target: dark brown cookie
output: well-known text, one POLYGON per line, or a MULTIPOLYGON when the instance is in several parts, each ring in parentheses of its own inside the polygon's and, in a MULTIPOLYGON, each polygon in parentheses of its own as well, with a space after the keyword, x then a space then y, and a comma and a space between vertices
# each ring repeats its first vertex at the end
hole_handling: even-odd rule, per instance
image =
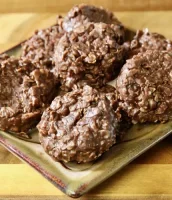
POLYGON ((120 74, 117 79, 117 86, 116 88, 119 94, 120 101, 121 101, 120 105, 128 114, 132 119, 133 123, 142 122, 165 122, 171 117, 172 103, 172 56, 170 52, 164 51, 150 50, 145 51, 147 52, 140 53, 136 55, 131 59, 127 60, 127 63, 123 67, 120 74))
POLYGON ((81 80, 86 81, 89 85, 100 87, 104 85, 109 81, 113 79, 118 73, 123 62, 123 48, 115 41, 118 37, 112 26, 107 24, 101 23, 89 23, 78 27, 72 31, 65 34, 60 40, 55 49, 55 53, 54 58, 55 64, 54 73, 61 81, 62 85, 68 89, 73 88, 76 83, 81 80))
POLYGON ((124 37, 125 33, 124 27, 120 21, 113 15, 113 13, 106 10, 101 7, 97 7, 84 4, 80 4, 80 5, 75 6, 69 11, 67 15, 64 19, 63 26, 64 30, 68 32, 71 31, 77 27, 86 23, 91 22, 97 23, 102 22, 108 24, 114 24, 113 28, 114 28, 119 37, 119 42, 120 42, 124 41, 124 37))
POLYGON ((57 24, 46 29, 40 30, 35 32, 35 34, 29 39, 25 42, 23 43, 22 48, 22 57, 32 60, 33 63, 42 68, 42 67, 45 68, 50 69, 54 66, 52 62, 52 58, 54 53, 54 47, 56 43, 58 43, 59 40, 63 34, 63 31, 62 26, 60 21, 58 19, 58 23, 57 24))
POLYGON ((13 57, 9 58, 1 56, 0 61, 0 128, 7 131, 20 132, 26 132, 35 125, 37 124, 40 119, 41 115, 43 111, 49 104, 55 95, 55 81, 54 77, 52 73, 45 69, 37 69, 30 61, 18 60, 13 57))
POLYGON ((119 123, 115 113, 109 101, 104 93, 101 93, 97 90, 89 86, 84 86, 83 89, 78 89, 61 96, 56 97, 50 106, 43 114, 42 118, 40 122, 37 127, 38 127, 40 138, 41 143, 45 150, 51 157, 57 161, 62 161, 66 162, 73 161, 77 161, 78 163, 87 162, 97 159, 100 156, 106 151, 114 144, 116 143, 116 136, 119 131, 119 123))
POLYGON ((172 42, 164 37, 163 35, 156 33, 151 33, 147 30, 149 29, 146 29, 142 31, 140 30, 139 29, 131 42, 129 46, 129 56, 127 56, 131 58, 134 55, 138 54, 140 52, 145 52, 147 50, 161 50, 159 51, 168 50, 172 50, 172 42))
MULTIPOLYGON (((107 98, 110 102, 110 106, 112 106, 115 112, 118 108, 118 104, 117 93, 115 88, 109 85, 106 85, 98 89, 98 91, 105 94, 107 98)), ((120 116, 119 117, 120 119, 120 116)))

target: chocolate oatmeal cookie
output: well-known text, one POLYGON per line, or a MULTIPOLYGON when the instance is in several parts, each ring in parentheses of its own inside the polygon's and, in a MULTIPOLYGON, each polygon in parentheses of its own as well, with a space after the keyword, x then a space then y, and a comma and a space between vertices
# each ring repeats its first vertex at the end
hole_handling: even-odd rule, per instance
POLYGON ((63 28, 62 30, 61 20, 59 19, 57 24, 48 28, 42 30, 36 31, 34 35, 29 39, 27 41, 23 43, 22 48, 22 57, 24 57, 30 60, 35 64, 41 68, 45 68, 49 69, 53 68, 52 58, 54 53, 54 47, 56 43, 58 43, 59 40, 63 34, 63 28))
POLYGON ((87 162, 97 159, 100 156, 106 151, 114 144, 116 143, 116 136, 119 131, 119 122, 114 111, 109 101, 104 93, 101 93, 97 90, 87 85, 82 88, 84 89, 78 89, 61 96, 56 97, 50 106, 43 114, 42 118, 40 122, 37 127, 38 127, 40 139, 42 145, 45 150, 51 157, 57 161, 62 161, 66 162, 73 161, 77 161, 78 163, 87 162))
POLYGON ((60 40, 55 49, 54 61, 55 63, 54 73, 56 77, 60 78, 62 85, 69 90, 73 88, 76 83, 81 80, 85 81, 89 84, 96 87, 100 87, 104 85, 109 81, 113 79, 118 73, 123 62, 123 49, 117 42, 118 37, 112 26, 107 24, 101 23, 89 23, 78 27, 72 31, 65 34, 60 40))
POLYGON ((172 55, 169 51, 147 50, 146 52, 140 53, 136 55, 131 59, 127 60, 127 63, 123 67, 120 74, 117 79, 117 89, 120 101, 120 105, 128 114, 132 119, 133 123, 142 122, 165 122, 171 118, 172 104, 172 55))
POLYGON ((130 58, 134 55, 138 54, 140 52, 145 52, 147 50, 161 50, 159 51, 168 50, 172 50, 172 42, 164 37, 163 35, 156 33, 151 33, 147 30, 149 29, 146 29, 142 31, 140 30, 139 29, 130 44, 129 49, 129 53, 128 57, 130 57, 130 58))
MULTIPOLYGON (((118 107, 118 100, 117 93, 115 87, 114 87, 110 85, 107 84, 103 86, 96 89, 100 92, 103 93, 104 93, 110 102, 110 104, 114 109, 115 111, 118 107)), ((87 82, 85 81, 80 81, 75 84, 73 89, 75 89, 73 90, 83 89, 83 87, 87 85, 87 82)))
POLYGON ((31 128, 37 124, 41 117, 43 111, 51 102, 55 95, 55 82, 54 77, 52 73, 45 69, 37 69, 30 61, 24 60, 19 60, 12 57, 4 56, 0 56, 0 129, 7 131, 18 132, 27 132, 31 128))
POLYGON ((97 89, 98 91, 105 94, 107 99, 109 100, 110 104, 110 106, 112 106, 115 112, 118 108, 118 99, 116 90, 113 86, 109 85, 106 85, 102 87, 97 89))
POLYGON ((98 23, 101 22, 108 24, 112 24, 114 25, 113 27, 119 37, 119 41, 120 43, 124 41, 124 37, 125 33, 124 27, 120 21, 113 15, 113 13, 106 10, 101 7, 97 7, 84 4, 80 4, 80 5, 75 6, 69 11, 67 15, 64 19, 63 26, 64 30, 68 32, 73 30, 74 29, 79 26, 87 23, 90 22, 98 23))

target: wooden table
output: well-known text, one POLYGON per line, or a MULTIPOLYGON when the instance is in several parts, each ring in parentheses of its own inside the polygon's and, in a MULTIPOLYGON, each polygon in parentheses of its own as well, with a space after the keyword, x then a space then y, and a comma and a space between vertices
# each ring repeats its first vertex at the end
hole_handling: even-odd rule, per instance
POLYGON ((105 7, 106 8, 110 9, 113 11, 151 11, 168 10, 172 10, 172 1, 170 0, 71 0, 65 0, 61 1, 53 0, 6 0, 0 0, 0 13, 7 13, 11 12, 12 13, 35 12, 39 13, 48 12, 54 13, 61 12, 68 12, 68 11, 72 6, 77 4, 82 3, 92 4, 105 7))
MULTIPOLYGON (((172 193, 172 135, 150 150, 120 172, 103 183, 80 199, 157 199, 172 199, 172 193)), ((59 199, 70 199, 43 178, 32 169, 20 161, 2 147, 0 147, 0 199, 44 199, 48 200, 59 199)), ((55 14, 36 14, 25 13, 21 14, 0 14, 0 50, 1 52, 29 37, 33 32, 36 29, 48 26, 55 23, 55 14)), ((140 29, 148 27, 151 31, 155 31, 163 34, 167 37, 172 39, 172 27, 171 23, 172 15, 172 11, 167 12, 117 12, 116 14, 125 25, 133 29, 140 29)))

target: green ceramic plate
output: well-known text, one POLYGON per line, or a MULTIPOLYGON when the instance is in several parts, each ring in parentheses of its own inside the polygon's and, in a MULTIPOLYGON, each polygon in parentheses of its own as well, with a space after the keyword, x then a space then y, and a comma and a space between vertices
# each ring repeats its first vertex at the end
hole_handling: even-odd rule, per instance
MULTIPOLYGON (((5 147, 11 152, 22 160, 26 162, 41 174, 48 180, 69 196, 74 197, 78 197, 89 191, 91 189, 102 182, 109 177, 116 173, 133 160, 160 141, 169 135, 172 131, 172 122, 169 122, 165 124, 158 124, 154 125, 150 124, 142 125, 134 125, 126 134, 124 142, 113 146, 113 147, 100 158, 96 161, 91 163, 85 164, 80 164, 72 163, 66 164, 58 162, 53 161, 44 151, 39 142, 38 137, 37 130, 32 131, 30 134, 30 138, 18 138, 12 134, 0 131, 0 143, 5 147)), ((19 55, 20 50, 20 46, 17 46, 6 52, 11 55, 19 55)))

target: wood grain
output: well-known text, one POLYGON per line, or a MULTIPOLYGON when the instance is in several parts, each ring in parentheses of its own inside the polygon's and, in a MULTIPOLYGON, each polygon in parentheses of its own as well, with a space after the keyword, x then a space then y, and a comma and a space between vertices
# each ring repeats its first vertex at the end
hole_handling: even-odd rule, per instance
POLYGON ((0 12, 3 13, 7 13, 12 12, 10 13, 18 12, 16 13, 27 12, 51 12, 57 13, 62 12, 66 12, 73 6, 80 3, 84 3, 96 5, 111 9, 113 11, 147 11, 168 10, 172 10, 172 1, 170 0, 117 0, 71 0, 58 1, 56 0, 0 0, 0 12))
MULTIPOLYGON (((149 164, 145 165, 129 165, 117 174, 98 186, 87 194, 80 198, 78 200, 97 199, 112 200, 137 199, 154 199, 158 200, 167 199, 166 197, 172 197, 171 186, 172 188, 172 165, 167 165, 163 164, 159 165, 152 165, 149 164)), ((72 200, 65 195, 59 190, 35 171, 27 165, 21 164, 16 165, 12 164, 10 165, 0 165, 0 199, 4 196, 12 197, 16 196, 19 200, 23 196, 34 197, 42 197, 44 200, 49 198, 59 200, 63 199, 68 200, 72 200)))

